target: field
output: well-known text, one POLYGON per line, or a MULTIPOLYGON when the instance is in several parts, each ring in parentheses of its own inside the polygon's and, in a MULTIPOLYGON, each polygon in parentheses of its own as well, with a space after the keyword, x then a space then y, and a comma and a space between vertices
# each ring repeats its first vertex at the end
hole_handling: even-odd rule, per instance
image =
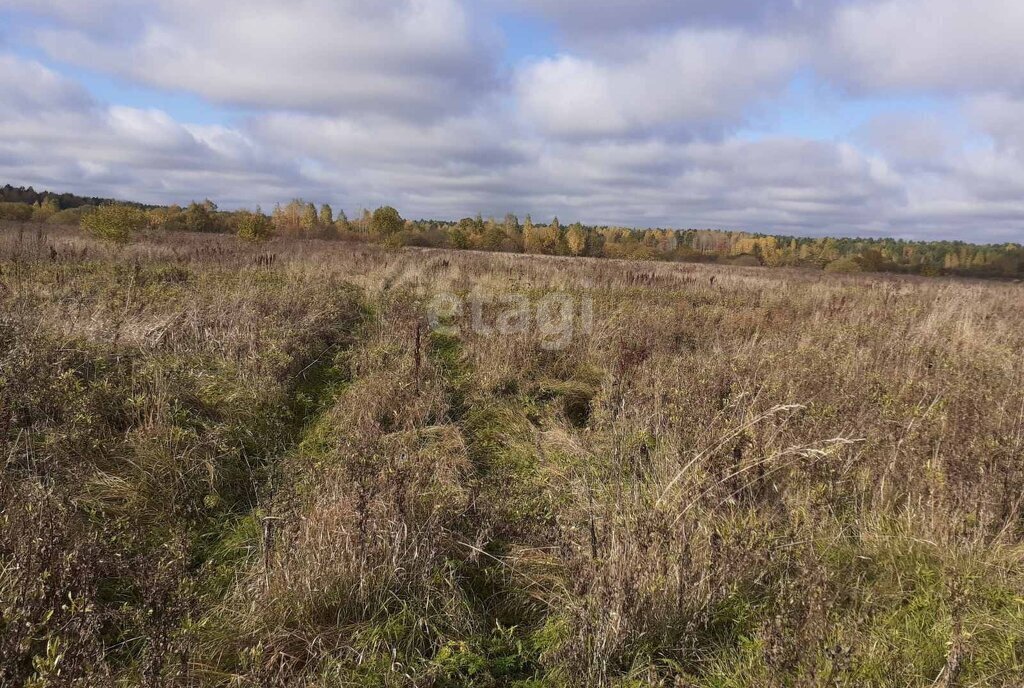
POLYGON ((419 686, 1018 686, 1024 674, 1024 287, 1020 284, 415 249, 285 238, 250 246, 230 236, 151 232, 127 246, 107 245, 71 229, 11 224, 0 233, 0 685, 419 686))

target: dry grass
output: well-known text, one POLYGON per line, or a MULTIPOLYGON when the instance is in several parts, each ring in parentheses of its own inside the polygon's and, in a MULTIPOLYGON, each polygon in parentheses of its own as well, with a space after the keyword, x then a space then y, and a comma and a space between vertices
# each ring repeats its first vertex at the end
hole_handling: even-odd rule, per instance
POLYGON ((256 248, 219 236, 153 235, 127 247, 110 247, 70 232, 0 231, 0 452, 6 458, 0 495, 0 684, 497 686, 1019 685, 1024 672, 1024 496, 1024 289, 1019 285, 419 250, 279 240, 256 248), (456 336, 429 332, 424 323, 432 296, 486 292, 538 297, 556 290, 593 299, 594 327, 553 352, 536 330, 502 337, 475 332, 465 315, 456 336))

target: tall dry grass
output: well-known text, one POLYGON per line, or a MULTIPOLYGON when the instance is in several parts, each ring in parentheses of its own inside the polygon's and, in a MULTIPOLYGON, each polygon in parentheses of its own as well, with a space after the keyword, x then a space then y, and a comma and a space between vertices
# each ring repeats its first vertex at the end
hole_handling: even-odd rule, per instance
POLYGON ((1024 580, 1021 573, 1024 436, 1024 293, 1020 285, 415 250, 293 241, 246 247, 226 237, 154 235, 123 248, 108 247, 72 233, 0 233, 0 438, 5 461, 0 546, 1 661, 5 683, 55 684, 564 686, 1019 685, 1024 672, 1024 580), (593 329, 577 330, 566 348, 550 351, 536 328, 502 337, 475 331, 468 313, 453 322, 458 334, 430 332, 427 306, 436 294, 520 294, 535 300, 556 291, 593 301, 593 329))

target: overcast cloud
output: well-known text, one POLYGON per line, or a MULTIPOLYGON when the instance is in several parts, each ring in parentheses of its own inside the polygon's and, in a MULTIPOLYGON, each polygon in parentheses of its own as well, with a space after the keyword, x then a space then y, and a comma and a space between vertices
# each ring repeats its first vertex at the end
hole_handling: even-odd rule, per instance
POLYGON ((349 210, 389 202, 411 217, 455 218, 479 212, 642 226, 718 227, 770 232, 1024 241, 1024 99, 1024 5, 1014 0, 586 0, 346 0, 100 1, 0 0, 0 182, 157 202, 181 202, 209 196, 226 207, 268 205, 299 196, 349 210))

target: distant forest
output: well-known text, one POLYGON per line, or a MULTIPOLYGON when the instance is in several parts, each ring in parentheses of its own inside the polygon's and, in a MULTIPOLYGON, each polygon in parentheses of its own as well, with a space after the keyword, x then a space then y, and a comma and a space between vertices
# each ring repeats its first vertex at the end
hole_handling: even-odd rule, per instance
MULTIPOLYGON (((56 193, 48 191, 37 192, 31 187, 15 187, 8 184, 0 188, 0 202, 34 205, 38 206, 51 202, 55 203, 60 210, 72 209, 87 205, 98 206, 104 204, 119 202, 112 199, 93 197, 84 197, 69 193, 56 193)), ((144 204, 130 203, 128 204, 142 208, 153 208, 144 204)))
MULTIPOLYGON (((960 241, 911 241, 898 239, 816 238, 707 229, 638 229, 614 226, 563 225, 558 218, 538 223, 528 214, 522 221, 511 213, 502 218, 468 217, 458 221, 404 220, 396 209, 386 206, 351 219, 342 211, 336 215, 329 204, 317 205, 298 199, 275 207, 270 215, 257 211, 221 211, 209 200, 184 206, 153 206, 8 186, 0 188, 0 220, 28 221, 77 225, 102 207, 118 229, 236 233, 246 239, 259 241, 275 236, 377 242, 393 246, 413 246, 554 255, 693 262, 713 262, 747 266, 818 268, 830 272, 883 272, 932 276, 944 275, 1004 279, 1024 279, 1024 246, 1016 243, 979 245, 960 241)), ((95 217, 82 224, 102 229, 102 219, 95 217)))

